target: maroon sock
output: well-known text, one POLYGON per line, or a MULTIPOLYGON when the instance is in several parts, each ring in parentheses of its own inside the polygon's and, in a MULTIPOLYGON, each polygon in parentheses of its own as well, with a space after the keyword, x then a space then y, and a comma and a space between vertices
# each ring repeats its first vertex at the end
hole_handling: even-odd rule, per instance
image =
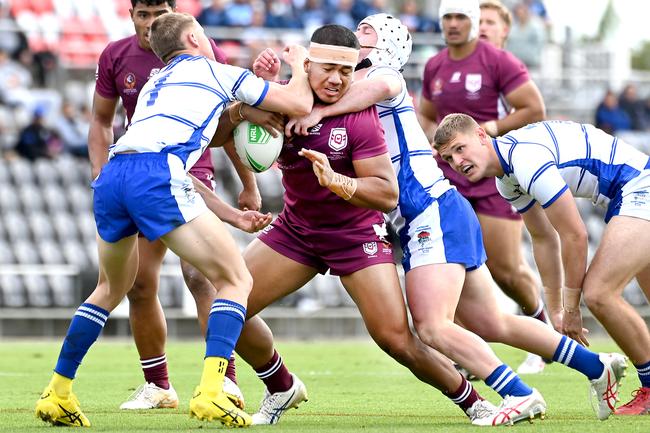
POLYGON ((293 378, 287 369, 277 351, 274 350, 274 354, 268 363, 258 368, 255 368, 257 375, 265 384, 269 393, 273 394, 277 392, 283 392, 289 390, 293 384, 293 378))
POLYGON ((549 322, 545 313, 544 306, 544 304, 540 301, 539 300, 539 305, 537 311, 536 311, 529 316, 533 318, 534 318, 548 324, 549 322))
POLYGON ((169 380, 168 376, 166 355, 163 353, 162 355, 155 357, 140 360, 141 366, 143 370, 145 381, 148 383, 152 383, 161 388, 165 389, 169 389, 169 380))
POLYGON ((462 381, 458 389, 453 392, 446 394, 449 399, 458 406, 466 413, 469 408, 478 400, 483 400, 481 397, 469 382, 461 375, 462 381))
POLYGON ((229 359, 225 375, 227 377, 233 382, 237 385, 236 370, 235 357, 233 354, 229 359))

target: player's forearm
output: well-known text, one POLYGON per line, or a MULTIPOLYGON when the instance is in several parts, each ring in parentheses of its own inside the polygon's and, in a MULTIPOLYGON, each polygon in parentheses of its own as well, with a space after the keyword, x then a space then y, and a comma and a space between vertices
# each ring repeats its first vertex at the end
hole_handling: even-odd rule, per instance
POLYGON ((95 121, 91 121, 88 138, 88 144, 89 158, 91 166, 92 179, 96 178, 99 174, 103 166, 107 163, 109 146, 113 143, 114 136, 112 126, 108 127, 95 121))
POLYGON ((225 202, 215 193, 209 188, 193 176, 189 175, 191 177, 195 190, 200 194, 209 210, 219 217, 223 221, 233 226, 236 220, 241 213, 238 209, 236 209, 225 202))
POLYGON ((382 80, 363 79, 358 82, 352 84, 349 89, 341 99, 335 103, 321 106, 318 107, 323 117, 330 117, 355 112, 361 111, 392 96, 390 86, 382 80))
POLYGON ((588 245, 587 234, 586 233, 560 233, 562 256, 562 262, 564 269, 564 286, 570 288, 581 289, 583 284, 586 269, 588 245))
POLYGON ((419 123, 427 138, 429 143, 433 143, 436 128, 438 126, 436 122, 423 115, 422 113, 418 113, 417 116, 419 123))
POLYGON ((228 157, 233 165, 242 184, 243 190, 253 191, 257 191, 258 189, 254 173, 245 167, 238 156, 232 138, 224 143, 223 147, 228 157))
POLYGON ((399 192, 396 179, 386 179, 378 177, 355 178, 357 184, 356 191, 348 201, 355 206, 378 210, 385 213, 391 212, 397 205, 399 192))
POLYGON ((503 135, 512 130, 520 128, 529 124, 545 120, 545 109, 543 104, 532 104, 524 107, 518 108, 503 118, 495 121, 495 125, 497 129, 495 136, 498 135, 503 135))
POLYGON ((563 283, 563 271, 559 239, 555 231, 552 235, 541 237, 532 237, 533 254, 547 299, 547 304, 552 311, 561 310, 562 305, 561 298, 561 290, 563 283))
POLYGON ((313 93, 308 81, 306 72, 302 69, 294 67, 292 69, 292 77, 288 84, 282 87, 286 94, 287 109, 282 112, 290 117, 298 117, 305 116, 310 113, 313 106, 313 93))

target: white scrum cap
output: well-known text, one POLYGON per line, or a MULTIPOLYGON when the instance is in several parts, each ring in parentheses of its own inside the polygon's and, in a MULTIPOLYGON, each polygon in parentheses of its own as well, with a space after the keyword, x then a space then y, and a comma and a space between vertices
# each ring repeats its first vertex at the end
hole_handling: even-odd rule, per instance
POLYGON ((439 18, 441 22, 444 15, 451 14, 459 14, 467 16, 471 22, 471 28, 468 40, 468 42, 478 37, 480 18, 480 9, 479 0, 441 0, 439 11, 439 18))
POLYGON ((412 50, 412 39, 407 27, 402 24, 400 20, 386 13, 381 13, 368 16, 361 21, 360 24, 366 24, 372 27, 377 34, 378 39, 376 45, 376 49, 371 50, 366 58, 375 66, 383 65, 392 67, 396 69, 401 69, 407 62, 412 50))

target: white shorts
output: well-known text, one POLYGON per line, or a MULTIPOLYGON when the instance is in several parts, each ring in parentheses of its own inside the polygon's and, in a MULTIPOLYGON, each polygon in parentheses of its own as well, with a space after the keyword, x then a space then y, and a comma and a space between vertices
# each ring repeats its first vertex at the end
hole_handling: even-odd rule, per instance
POLYGON ((621 203, 617 215, 628 216, 650 220, 650 170, 643 170, 638 176, 631 180, 623 187, 621 197, 621 203))

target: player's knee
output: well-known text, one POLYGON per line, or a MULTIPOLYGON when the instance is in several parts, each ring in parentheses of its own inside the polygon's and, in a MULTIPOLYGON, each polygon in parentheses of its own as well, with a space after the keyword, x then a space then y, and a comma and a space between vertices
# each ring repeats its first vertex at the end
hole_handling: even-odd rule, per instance
POLYGON ((196 301, 197 303, 202 302, 211 302, 216 296, 216 290, 203 274, 195 268, 183 263, 182 268, 184 280, 190 292, 196 301))
POLYGON ((145 275, 139 274, 136 279, 132 287, 127 294, 127 296, 130 302, 142 302, 156 297, 158 290, 158 276, 145 275))
POLYGON ((583 291, 583 299, 588 308, 595 314, 597 314, 603 310, 609 299, 611 299, 611 295, 607 294, 602 291, 595 289, 588 289, 583 291))
POLYGON ((505 328, 503 321, 499 320, 479 320, 479 323, 475 326, 467 325, 468 329, 480 337, 484 340, 490 342, 496 342, 501 341, 504 334, 505 328))
POLYGON ((522 274, 522 267, 515 263, 513 263, 503 260, 488 262, 488 267, 493 278, 502 289, 508 290, 513 287, 515 287, 522 274))
POLYGON ((375 337, 375 341, 380 348, 392 357, 402 363, 410 358, 411 350, 410 344, 408 336, 403 333, 397 332, 385 332, 375 337))
POLYGON ((421 323, 422 324, 415 323, 415 328, 420 339, 423 342, 429 346, 434 348, 444 353, 445 353, 449 346, 449 342, 446 336, 449 333, 446 333, 443 324, 421 323))

